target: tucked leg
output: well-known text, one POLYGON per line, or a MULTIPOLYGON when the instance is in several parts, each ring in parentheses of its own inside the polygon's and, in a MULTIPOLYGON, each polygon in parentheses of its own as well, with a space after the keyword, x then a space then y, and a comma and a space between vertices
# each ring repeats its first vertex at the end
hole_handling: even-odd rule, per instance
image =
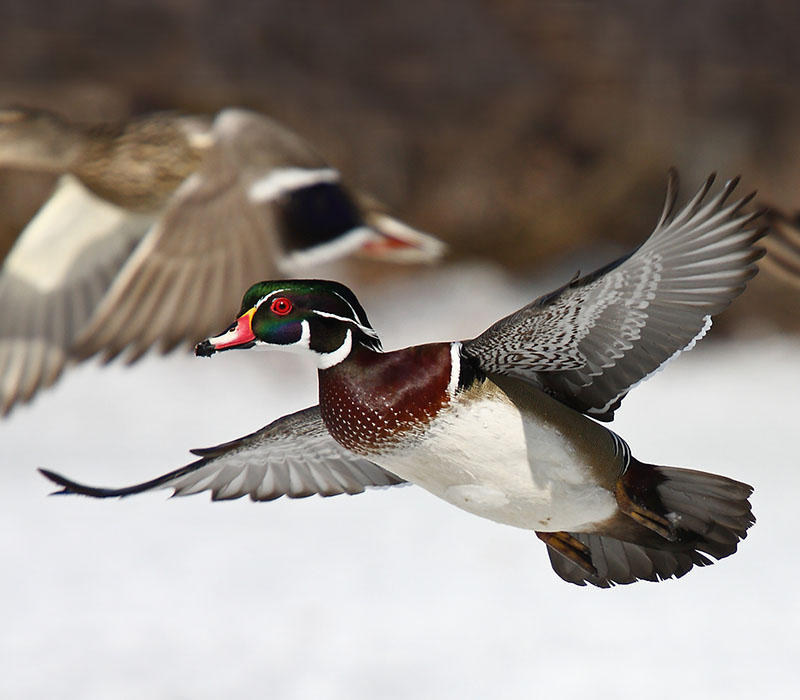
POLYGON ((549 547, 577 565, 586 572, 593 576, 597 576, 598 573, 592 562, 589 548, 567 532, 544 532, 536 531, 536 535, 549 547))
POLYGON ((670 541, 677 541, 677 533, 674 526, 665 518, 635 502, 629 495, 623 483, 622 479, 619 479, 615 488, 615 496, 620 510, 641 525, 655 532, 670 541))

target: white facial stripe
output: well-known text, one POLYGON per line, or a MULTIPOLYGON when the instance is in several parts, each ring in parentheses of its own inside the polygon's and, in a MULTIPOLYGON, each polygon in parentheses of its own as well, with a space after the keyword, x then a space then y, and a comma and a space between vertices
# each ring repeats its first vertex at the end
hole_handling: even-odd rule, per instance
POLYGON ((300 189, 322 183, 334 183, 340 181, 340 175, 338 171, 332 168, 311 169, 294 167, 274 168, 264 177, 255 181, 248 189, 248 197, 256 203, 261 203, 273 200, 293 190, 300 189))
MULTIPOLYGON (((331 318, 351 323, 356 326, 368 336, 377 339, 378 335, 374 329, 363 325, 354 319, 358 318, 358 314, 351 304, 340 294, 333 290, 330 291, 344 301, 353 313, 354 318, 350 318, 341 316, 327 312, 316 310, 312 310, 312 312, 322 317, 331 318)), ((259 308, 263 303, 279 294, 286 292, 288 288, 283 288, 273 291, 263 297, 254 305, 259 308)))
POLYGON ((258 300, 255 305, 255 308, 259 308, 265 301, 272 297, 276 295, 287 291, 286 287, 281 289, 275 290, 266 295, 258 300))
POLYGON ((460 352, 461 346, 461 342, 452 342, 450 348, 450 352, 451 366, 450 377, 447 389, 448 393, 451 397, 455 395, 459 383, 461 366, 460 352))
POLYGON ((341 316, 327 312, 316 310, 312 310, 313 313, 324 318, 330 318, 353 324, 369 337, 377 339, 379 334, 373 329, 363 325, 351 318, 341 316))
POLYGON ((352 332, 348 328, 343 342, 341 346, 335 350, 329 353, 321 353, 315 352, 318 368, 322 370, 335 366, 345 360, 350 354, 352 347, 352 332))
MULTIPOLYGON (((312 310, 312 312, 322 317, 334 319, 353 324, 369 337, 377 340, 379 337, 377 332, 373 329, 360 323, 353 318, 344 317, 339 315, 317 310, 312 310)), ((254 307, 258 308, 265 302, 279 294, 286 292, 288 288, 283 288, 273 291, 258 300, 254 307)), ((343 296, 332 290, 333 293, 344 301, 353 313, 354 317, 358 317, 357 313, 353 307, 343 296)), ((262 345, 271 345, 266 343, 259 343, 262 345)), ((282 345, 278 347, 290 347, 282 345)))
POLYGON ((333 294, 339 297, 350 309, 354 318, 359 318, 359 315, 356 310, 348 300, 341 294, 334 290, 331 290, 333 294))

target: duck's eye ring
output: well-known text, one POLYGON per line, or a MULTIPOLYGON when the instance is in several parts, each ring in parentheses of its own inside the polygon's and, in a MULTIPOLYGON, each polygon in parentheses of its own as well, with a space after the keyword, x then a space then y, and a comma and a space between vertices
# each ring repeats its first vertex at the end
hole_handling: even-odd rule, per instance
POLYGON ((285 297, 278 297, 272 301, 270 308, 273 313, 283 316, 288 314, 292 311, 293 307, 291 300, 285 297))

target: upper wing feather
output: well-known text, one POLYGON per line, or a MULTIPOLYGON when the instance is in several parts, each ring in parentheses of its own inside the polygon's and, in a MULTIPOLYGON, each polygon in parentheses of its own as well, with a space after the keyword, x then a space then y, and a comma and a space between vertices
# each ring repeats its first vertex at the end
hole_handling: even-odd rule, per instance
POLYGON ((201 459, 158 478, 129 487, 114 489, 92 487, 80 484, 47 470, 41 470, 46 477, 63 487, 58 493, 86 495, 99 498, 120 497, 162 488, 173 488, 175 495, 187 495, 209 490, 213 500, 236 499, 248 494, 253 501, 272 500, 285 495, 291 498, 301 498, 316 494, 323 496, 361 493, 369 486, 388 486, 404 483, 402 479, 339 445, 328 432, 320 415, 317 405, 278 419, 258 431, 239 439, 210 448, 193 450, 201 459))
POLYGON ((731 180, 718 194, 705 201, 714 179, 712 175, 692 200, 681 210, 673 214, 677 192, 677 175, 671 170, 665 207, 654 232, 638 249, 616 261, 545 296, 500 321, 473 340, 464 343, 464 352, 475 359, 484 371, 512 376, 539 386, 571 406, 601 420, 609 420, 630 388, 683 350, 689 349, 709 329, 711 316, 724 309, 758 271, 755 263, 764 253, 755 243, 764 233, 752 224, 758 214, 745 214, 740 211, 750 197, 727 203, 739 179, 731 180))

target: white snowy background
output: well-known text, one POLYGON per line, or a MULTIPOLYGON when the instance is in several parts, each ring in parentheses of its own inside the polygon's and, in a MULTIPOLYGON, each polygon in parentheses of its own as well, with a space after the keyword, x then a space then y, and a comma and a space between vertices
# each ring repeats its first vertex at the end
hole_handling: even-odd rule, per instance
MULTIPOLYGON (((460 511, 411 486, 327 499, 211 503, 206 495, 168 500, 164 491, 123 500, 47 497, 52 488, 34 469, 42 465, 91 484, 117 486, 151 478, 191 461, 188 448, 208 446, 243 435, 289 411, 315 403, 315 371, 298 357, 261 353, 227 353, 207 360, 184 355, 149 357, 132 368, 88 363, 70 371, 56 387, 0 423, 0 699, 199 700, 222 698, 329 699, 472 698, 797 698, 800 651, 800 550, 796 525, 800 499, 797 393, 800 382, 800 340, 754 334, 751 341, 715 341, 712 337, 631 393, 613 425, 641 460, 718 472, 753 484, 757 522, 737 554, 712 567, 696 569, 680 580, 599 590, 565 584, 551 570, 544 545, 531 533, 495 524, 460 511)), ((410 280, 359 294, 386 347, 471 336, 557 282, 556 278, 519 286, 486 266, 422 271, 410 280)))

